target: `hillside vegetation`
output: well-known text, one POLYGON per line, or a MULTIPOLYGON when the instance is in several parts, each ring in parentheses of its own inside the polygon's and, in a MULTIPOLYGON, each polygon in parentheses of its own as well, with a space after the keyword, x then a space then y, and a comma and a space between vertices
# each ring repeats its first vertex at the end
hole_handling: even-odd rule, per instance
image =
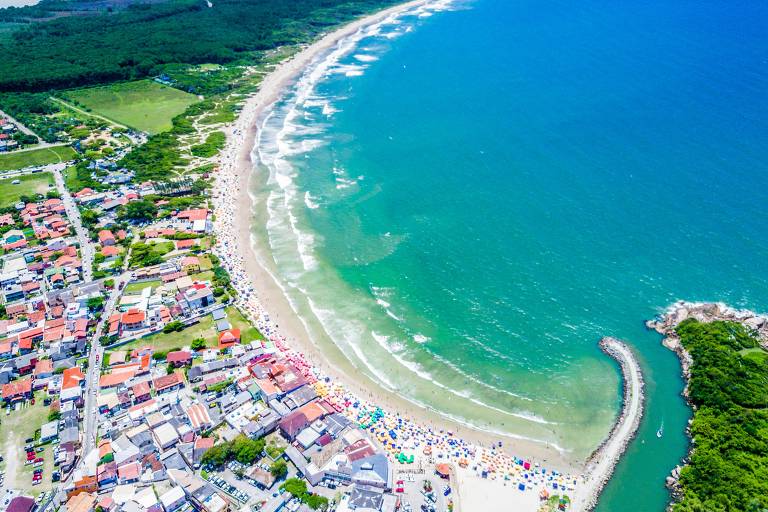
POLYGON ((307 34, 317 34, 330 26, 392 1, 385 0, 215 0, 209 8, 204 0, 171 0, 159 3, 135 3, 122 10, 95 12, 85 15, 60 15, 69 2, 58 0, 45 0, 37 6, 0 11, 0 22, 28 22, 21 29, 0 40, 0 91, 43 91, 140 78, 159 73, 165 64, 217 64, 251 60, 256 52, 307 40, 307 34))
POLYGON ((694 448, 688 465, 681 471, 680 482, 683 492, 682 500, 674 505, 674 512, 761 511, 768 509, 768 408, 768 358, 753 335, 741 324, 726 322, 700 323, 690 318, 679 325, 677 331, 685 348, 689 351, 693 359, 689 384, 689 401, 696 407, 691 430, 694 448))

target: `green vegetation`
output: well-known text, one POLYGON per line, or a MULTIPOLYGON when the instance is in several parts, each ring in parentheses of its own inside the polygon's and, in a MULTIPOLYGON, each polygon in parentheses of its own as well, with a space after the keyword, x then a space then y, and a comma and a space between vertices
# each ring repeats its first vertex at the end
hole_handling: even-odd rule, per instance
POLYGON ((240 329, 241 331, 241 343, 246 344, 258 340, 262 340, 266 338, 245 318, 235 306, 230 306, 225 309, 229 321, 233 328, 240 329))
MULTIPOLYGON (((218 0, 213 9, 196 0, 170 0, 165 2, 134 3, 123 9, 95 12, 87 16, 67 16, 66 11, 78 8, 63 2, 46 2, 32 7, 0 10, 0 22, 15 22, 32 19, 45 20, 30 24, 16 32, 11 40, 0 44, 0 91, 42 91, 139 78, 161 73, 165 64, 221 64, 235 61, 251 62, 263 51, 279 46, 305 42, 329 27, 392 1, 384 0, 218 0)), ((224 76, 221 82, 231 82, 231 78, 224 76)))
POLYGON ((209 158, 214 156, 220 152, 224 147, 226 140, 226 135, 220 131, 215 131, 207 136, 205 142, 199 145, 192 146, 190 149, 192 155, 205 158, 209 158))
POLYGON ((59 133, 67 128, 68 124, 57 120, 50 115, 59 112, 58 106, 52 102, 47 94, 43 93, 2 93, 0 97, 0 109, 37 134, 45 141, 51 143, 60 141, 59 133))
POLYGON ((195 96, 150 80, 139 81, 119 83, 107 86, 70 90, 65 93, 67 99, 109 119, 141 131, 155 134, 172 129, 171 120, 198 100, 195 96))
POLYGON ((211 314, 200 319, 198 323, 192 325, 187 327, 181 331, 176 331, 168 333, 159 333, 133 341, 120 347, 120 350, 127 350, 147 346, 153 347, 154 350, 169 351, 176 347, 190 346, 191 340, 198 338, 202 338, 208 341, 208 346, 216 346, 218 342, 217 334, 211 314))
POLYGON ((69 191, 73 193, 81 191, 85 188, 89 188, 96 191, 100 191, 106 188, 104 185, 92 178, 92 171, 88 167, 88 161, 82 161, 64 170, 65 185, 69 191))
POLYGON ((76 159, 77 155, 73 148, 68 146, 56 146, 50 147, 0 154, 0 170, 12 170, 19 169, 31 166, 39 166, 76 159))
POLYGON ((202 464, 212 467, 221 467, 227 462, 234 459, 243 464, 251 464, 260 458, 266 442, 262 439, 253 440, 243 435, 241 435, 231 441, 225 442, 218 442, 204 454, 201 460, 202 464))
POLYGON ((136 282, 132 282, 128 284, 124 287, 123 293, 127 295, 131 295, 132 294, 136 295, 141 294, 142 290, 148 287, 155 288, 159 287, 163 283, 159 280, 150 280, 152 281, 136 282))
POLYGON ((118 218, 122 220, 126 220, 134 222, 147 222, 154 219, 158 210, 154 203, 145 199, 133 201, 123 206, 118 214, 118 218))
POLYGON ((28 196, 36 194, 46 194, 54 183, 54 179, 51 173, 42 173, 38 174, 28 174, 12 178, 0 179, 0 208, 11 206, 18 202, 22 196, 28 196), (21 183, 13 184, 17 179, 21 183))
POLYGON ((163 256, 174 250, 174 242, 148 243, 138 242, 131 247, 130 264, 130 268, 136 268, 157 265, 163 261, 163 256))
POLYGON ((281 459, 276 461, 270 465, 270 472, 272 476, 279 480, 287 476, 288 472, 288 468, 286 462, 281 459))
POLYGON ((680 483, 683 493, 682 499, 672 507, 675 512, 724 511, 762 511, 768 509, 768 408, 768 359, 763 355, 753 334, 740 324, 728 322, 701 323, 690 318, 679 325, 677 331, 683 345, 693 358, 689 383, 689 400, 696 409, 690 431, 694 442, 689 464, 681 470, 680 483))
POLYGON ((233 383, 233 379, 226 379, 226 380, 207 386, 207 391, 213 393, 218 393, 222 391, 228 387, 233 383))
POLYGON ((283 483, 280 488, 298 498, 308 506, 314 510, 327 510, 328 502, 327 498, 317 495, 308 493, 306 481, 298 478, 290 478, 283 483))
POLYGON ((166 180, 176 177, 174 167, 185 165, 186 162, 182 159, 177 138, 172 133, 163 133, 150 137, 146 143, 127 154, 117 165, 136 172, 136 181, 155 180, 166 180))
POLYGON ((203 338, 197 338, 192 341, 191 345, 191 349, 195 351, 197 351, 205 349, 207 345, 206 340, 203 338))

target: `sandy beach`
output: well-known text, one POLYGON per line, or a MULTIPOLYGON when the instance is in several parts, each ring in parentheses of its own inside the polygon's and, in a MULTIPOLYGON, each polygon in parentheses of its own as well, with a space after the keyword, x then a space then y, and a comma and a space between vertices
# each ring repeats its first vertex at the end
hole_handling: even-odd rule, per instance
MULTIPOLYGON (((492 510, 487 506, 498 501, 499 492, 510 497, 504 504, 516 503, 520 510, 535 510, 539 502, 539 491, 546 486, 573 488, 581 479, 578 475, 582 469, 582 463, 568 459, 564 454, 542 443, 492 434, 464 427, 383 389, 342 358, 330 358, 314 345, 306 328, 291 306, 274 276, 260 264, 254 254, 252 233, 253 207, 249 187, 254 171, 251 156, 258 132, 259 121, 287 87, 315 58, 358 30, 409 10, 429 4, 427 0, 417 0, 372 14, 326 35, 279 65, 263 80, 257 93, 248 98, 237 121, 227 129, 229 142, 222 154, 214 188, 214 227, 217 237, 216 252, 232 276, 233 283, 240 293, 238 305, 254 319, 261 330, 283 350, 290 353, 318 375, 326 376, 341 389, 337 394, 349 402, 359 400, 381 407, 387 414, 388 424, 407 432, 408 448, 416 452, 419 462, 433 462, 436 457, 461 460, 466 463, 457 472, 463 510, 492 510), (493 470, 484 477, 480 476, 488 467, 493 470)), ((374 435, 382 436, 382 432, 372 428, 374 435)))

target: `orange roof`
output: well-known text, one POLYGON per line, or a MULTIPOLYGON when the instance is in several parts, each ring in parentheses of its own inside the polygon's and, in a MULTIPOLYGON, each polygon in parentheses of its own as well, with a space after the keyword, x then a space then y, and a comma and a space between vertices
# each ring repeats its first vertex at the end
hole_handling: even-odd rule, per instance
POLYGON ((174 372, 174 373, 156 378, 153 382, 156 391, 161 391, 179 384, 184 382, 178 372, 174 372))
POLYGON ((111 231, 107 230, 101 230, 98 234, 98 238, 100 242, 110 241, 110 240, 114 242, 115 238, 111 231))
POLYGON ((120 253, 119 249, 115 246, 107 246, 103 248, 102 247, 101 253, 105 256, 107 257, 114 256, 118 255, 120 253))
POLYGON ((133 394, 137 397, 145 395, 150 393, 150 387, 149 382, 143 381, 132 386, 132 390, 133 394))
POLYGON ((309 423, 311 423, 328 413, 316 400, 305 405, 298 409, 300 411, 306 416, 309 423))
POLYGON ((177 218, 187 219, 191 221, 202 220, 207 219, 208 213, 208 209, 191 209, 182 211, 177 214, 177 218))
POLYGON ((41 360, 37 362, 34 372, 35 376, 45 373, 52 373, 53 369, 52 361, 49 359, 44 359, 46 360, 41 360))
POLYGON ((79 367, 73 367, 71 368, 65 369, 63 373, 62 390, 72 388, 80 385, 80 382, 86 378, 79 367))
POLYGON ((99 382, 100 387, 105 388, 113 387, 125 382, 131 379, 135 374, 135 370, 130 371, 126 371, 113 373, 104 375, 100 377, 99 382))
POLYGON ((100 459, 104 457, 104 456, 113 452, 111 445, 111 442, 108 440, 102 440, 99 444, 99 457, 100 459))
POLYGON ((121 318, 121 322, 125 324, 132 324, 139 323, 144 321, 146 317, 145 313, 136 309, 129 309, 127 312, 122 314, 121 318))
POLYGON ((219 334, 219 348, 225 348, 240 342, 240 329, 231 329, 223 331, 219 334))
POLYGON ((25 379, 16 380, 2 386, 2 397, 6 399, 29 393, 31 392, 32 386, 32 379, 28 377, 25 379))

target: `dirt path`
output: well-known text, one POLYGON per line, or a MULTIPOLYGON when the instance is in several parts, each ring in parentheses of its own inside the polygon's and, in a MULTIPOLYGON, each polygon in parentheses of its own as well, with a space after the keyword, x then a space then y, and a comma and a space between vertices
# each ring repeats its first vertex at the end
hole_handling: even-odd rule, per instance
POLYGON ((74 105, 70 103, 64 101, 58 98, 51 96, 50 98, 52 101, 78 113, 104 121, 112 125, 128 130, 130 128, 125 125, 118 123, 113 120, 103 116, 89 112, 74 105))
POLYGON ((6 466, 5 467, 5 479, 4 486, 8 488, 20 488, 19 475, 20 472, 19 467, 19 455, 16 437, 13 431, 10 431, 8 436, 5 441, 5 447, 4 454, 6 466))

